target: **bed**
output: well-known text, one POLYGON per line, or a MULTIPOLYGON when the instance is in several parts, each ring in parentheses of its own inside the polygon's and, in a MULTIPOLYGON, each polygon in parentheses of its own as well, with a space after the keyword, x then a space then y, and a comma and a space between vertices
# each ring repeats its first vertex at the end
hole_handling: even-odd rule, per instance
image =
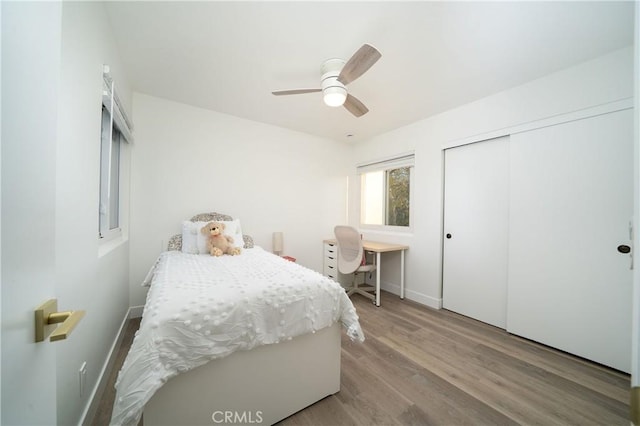
POLYGON ((272 424, 340 390, 340 344, 342 327, 352 340, 363 341, 364 337, 354 307, 340 285, 316 272, 272 254, 254 245, 252 238, 241 233, 239 221, 217 213, 205 213, 183 222, 183 233, 171 238, 167 251, 160 254, 143 283, 149 287, 141 324, 116 382, 116 396, 111 424, 136 425, 144 412, 144 425, 235 424, 272 424), (215 257, 201 253, 202 241, 196 232, 202 224, 212 220, 223 221, 243 251, 240 255, 215 257))

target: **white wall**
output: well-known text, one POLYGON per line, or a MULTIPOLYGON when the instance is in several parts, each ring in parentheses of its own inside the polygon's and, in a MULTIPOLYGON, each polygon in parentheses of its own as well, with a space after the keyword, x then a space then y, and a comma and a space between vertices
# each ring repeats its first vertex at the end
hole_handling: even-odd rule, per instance
MULTIPOLYGON (((123 240, 106 254, 99 255, 98 226, 98 204, 102 82, 102 63, 111 64, 124 102, 131 100, 120 66, 103 4, 94 2, 9 2, 2 5, 3 11, 3 35, 10 34, 8 44, 3 43, 3 88, 2 229, 2 352, 3 424, 76 424, 80 422, 114 341, 128 309, 128 282, 129 260, 128 242, 123 240), (55 296, 59 310, 85 309, 87 314, 66 341, 34 343, 33 311, 36 306, 55 296), (81 397, 79 390, 79 367, 87 361, 86 387, 81 397)), ((124 152, 125 181, 123 187, 124 205, 128 205, 128 153, 124 152)))
POLYGON ((634 91, 635 101, 634 105, 635 109, 634 116, 634 228, 635 230, 633 244, 634 252, 632 253, 635 267, 633 273, 632 339, 631 378, 631 387, 640 387, 640 268, 636 265, 640 265, 640 73, 640 9, 636 4, 635 13, 634 44, 634 91))
MULTIPOLYGON (((110 252, 101 250, 98 238, 98 217, 102 76, 102 65, 109 64, 122 102, 130 104, 131 95, 126 78, 123 74, 108 19, 102 3, 90 2, 63 2, 62 21, 61 78, 59 102, 58 141, 56 157, 56 291, 60 309, 85 309, 87 313, 68 341, 56 343, 58 351, 57 376, 58 424, 70 424, 77 423, 90 397, 129 306, 128 293, 129 245, 125 238, 112 245, 110 252), (87 385, 83 395, 79 396, 78 371, 83 361, 87 361, 87 385)), ((125 145, 121 160, 123 214, 122 221, 126 235, 128 200, 129 151, 125 145)))
POLYGON ((352 163, 350 146, 337 142, 137 93, 133 96, 136 143, 132 147, 131 206, 131 305, 144 305, 146 291, 140 284, 159 253, 165 249, 169 236, 181 232, 181 222, 198 213, 212 211, 228 214, 241 220, 244 233, 252 235, 256 244, 270 251, 273 231, 284 231, 284 253, 297 258, 299 263, 317 271, 322 271, 322 239, 332 236, 334 225, 346 222, 346 207, 347 175, 352 163))
MULTIPOLYGON (((2 243, 1 245, 2 237, 2 222, 0 218, 0 259, 2 259, 2 243)), ((1 59, 0 62, 0 100, 2 99, 2 72, 1 59)), ((1 162, 2 154, 1 143, 0 144, 0 189, 2 185, 2 173, 1 162)), ((0 383, 0 423, 2 418, 2 387, 0 383)), ((0 141, 1 141, 2 129, 2 107, 0 101, 0 141)), ((1 341, 0 344, 0 377, 2 370, 2 360, 1 341)), ((0 289, 2 286, 2 263, 0 260, 0 289)), ((0 290, 0 318, 1 316, 2 296, 2 292, 0 290)), ((0 192, 0 213, 2 210, 2 204, 1 189, 0 192)), ((0 24, 2 21, 2 5, 0 5, 0 24)), ((0 33, 0 46, 2 42, 1 30, 0 33)), ((0 47, 0 52, 2 50, 0 47)))
POLYGON ((2 309, 1 332, 2 370, 0 375, 2 392, 2 416, 0 423, 8 425, 27 424, 52 424, 56 422, 56 351, 54 345, 34 344, 34 308, 54 295, 55 263, 56 132, 58 109, 59 62, 61 21, 61 3, 32 3, 2 2, 2 99, 2 214, 2 274, 1 279, 2 309))
MULTIPOLYGON (((381 232, 363 232, 366 238, 403 243, 411 246, 406 255, 406 297, 436 308, 441 306, 442 225, 443 160, 442 149, 453 141, 621 99, 633 97, 633 51, 629 47, 565 70, 412 124, 356 145, 354 149, 355 164, 408 151, 415 150, 415 185, 413 203, 413 232, 409 235, 394 235, 381 232)), ((382 288, 398 293, 398 261, 390 255, 383 265, 382 288)), ((359 183, 352 173, 353 183, 350 187, 350 222, 357 227, 359 218, 359 183)))

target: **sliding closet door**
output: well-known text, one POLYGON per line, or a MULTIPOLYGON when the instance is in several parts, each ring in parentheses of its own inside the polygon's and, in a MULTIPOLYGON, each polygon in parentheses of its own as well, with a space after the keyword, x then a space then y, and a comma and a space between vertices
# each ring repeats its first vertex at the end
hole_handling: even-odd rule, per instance
POLYGON ((445 150, 445 175, 443 273, 443 304, 445 308, 502 328, 506 326, 507 247, 508 237, 509 137, 496 139, 445 150))
POLYGON ((590 359, 623 371, 630 370, 631 286, 630 256, 617 251, 619 245, 631 245, 629 223, 632 216, 633 136, 632 111, 626 110, 518 134, 511 136, 509 260, 507 330, 511 332, 590 359))

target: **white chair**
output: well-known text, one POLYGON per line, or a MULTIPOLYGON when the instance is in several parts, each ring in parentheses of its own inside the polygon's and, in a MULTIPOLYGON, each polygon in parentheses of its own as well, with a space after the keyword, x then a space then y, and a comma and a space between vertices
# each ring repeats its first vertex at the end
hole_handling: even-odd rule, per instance
POLYGON ((334 231, 338 247, 338 269, 341 274, 353 274, 354 278, 352 286, 345 289, 349 296, 355 293, 360 294, 371 299, 375 302, 375 296, 370 292, 375 292, 375 287, 366 285, 359 287, 358 280, 358 273, 370 273, 376 270, 376 264, 362 264, 364 250, 361 237, 357 229, 349 226, 335 226, 334 231))

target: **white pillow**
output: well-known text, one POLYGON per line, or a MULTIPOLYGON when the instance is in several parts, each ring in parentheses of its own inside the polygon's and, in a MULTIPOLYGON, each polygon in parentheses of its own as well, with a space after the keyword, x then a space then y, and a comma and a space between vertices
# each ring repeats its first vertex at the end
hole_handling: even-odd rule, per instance
POLYGON ((204 224, 198 227, 196 222, 184 221, 182 225, 182 246, 181 251, 185 253, 194 254, 199 254, 199 251, 197 243, 197 238, 201 228, 204 224))
MULTIPOLYGON (((233 238, 233 247, 243 248, 244 244, 241 227, 239 219, 236 219, 231 221, 216 221, 225 225, 223 235, 227 235, 233 238)), ((209 254, 207 247, 207 240, 208 236, 201 233, 199 230, 209 222, 195 222, 199 224, 197 228, 197 243, 196 241, 197 249, 199 254, 209 254)))

